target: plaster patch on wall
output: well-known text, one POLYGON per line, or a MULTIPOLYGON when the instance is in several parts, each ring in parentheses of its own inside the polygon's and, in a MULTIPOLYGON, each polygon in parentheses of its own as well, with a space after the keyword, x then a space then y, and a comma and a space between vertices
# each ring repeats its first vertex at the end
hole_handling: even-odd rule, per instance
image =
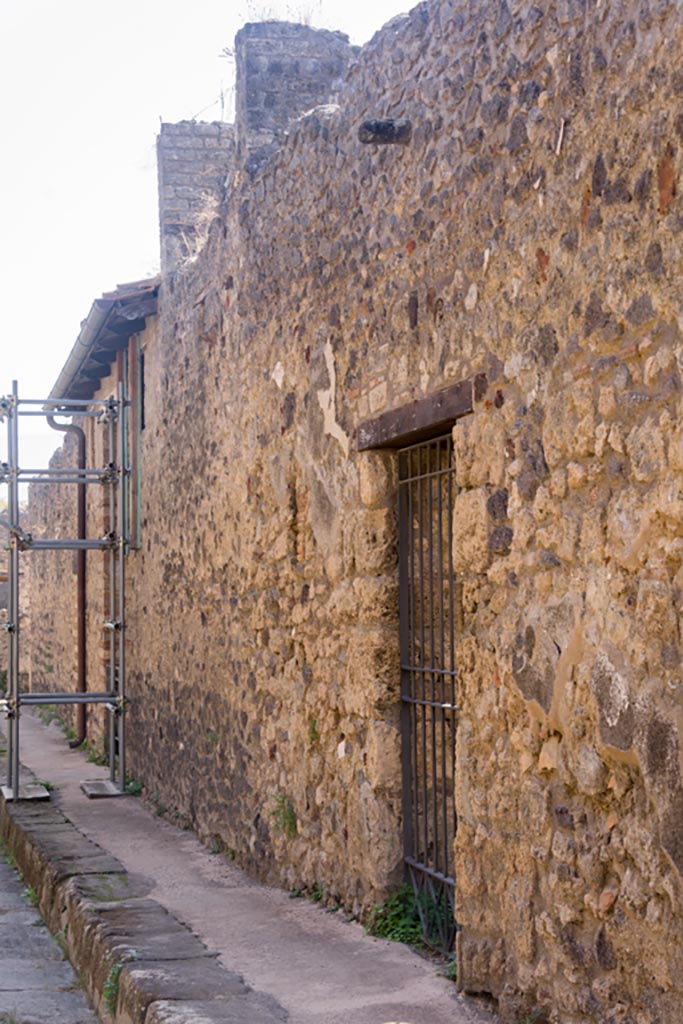
POLYGON ((470 286, 464 301, 465 308, 468 312, 472 312, 476 308, 478 297, 478 289, 476 283, 473 282, 470 286))
POLYGON ((318 389, 317 394, 318 401, 323 414, 323 428, 324 432, 338 441, 345 456, 349 457, 350 441, 348 436, 336 419, 335 410, 336 386, 336 373, 331 343, 328 341, 325 346, 324 353, 330 385, 328 389, 318 389))
POLYGON ((282 363, 278 361, 275 366, 271 374, 271 378, 276 384, 279 389, 281 389, 284 381, 285 376, 285 372, 282 363))

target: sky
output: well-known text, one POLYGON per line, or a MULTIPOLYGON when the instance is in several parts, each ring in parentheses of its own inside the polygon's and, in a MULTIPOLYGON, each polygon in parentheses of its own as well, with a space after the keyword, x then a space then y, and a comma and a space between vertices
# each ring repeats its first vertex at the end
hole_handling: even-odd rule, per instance
MULTIPOLYGON (((363 45, 387 20, 409 9, 416 0, 235 0, 116 0, 0 0, 0 122, 3 134, 0 165, 1 224, 0 241, 0 395, 9 393, 16 378, 22 398, 44 398, 49 394, 95 298, 119 284, 153 275, 159 268, 155 144, 161 121, 231 119, 235 65, 221 53, 243 23, 271 18, 300 21, 346 32, 353 43, 363 45)), ((55 446, 55 435, 37 419, 22 420, 20 465, 44 465, 55 446)))

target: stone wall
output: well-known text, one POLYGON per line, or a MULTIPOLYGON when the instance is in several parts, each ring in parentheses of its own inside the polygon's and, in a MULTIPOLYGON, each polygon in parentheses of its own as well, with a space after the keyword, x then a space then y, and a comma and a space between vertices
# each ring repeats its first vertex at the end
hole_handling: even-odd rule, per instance
MULTIPOLYGON (((76 612, 77 578, 76 553, 71 551, 29 551, 20 552, 20 606, 28 612, 20 624, 20 668, 27 673, 31 690, 42 692, 75 690, 77 673, 77 619, 76 612)), ((56 487, 33 483, 29 488, 29 506, 27 515, 22 515, 22 528, 38 539, 64 539, 76 536, 77 511, 76 488, 71 486, 56 487)), ((66 435, 61 447, 56 450, 49 463, 51 470, 77 467, 77 445, 72 435, 66 435)), ((61 717, 70 728, 75 722, 74 708, 60 708, 61 717)))
POLYGON ((245 166, 251 173, 275 150, 291 119, 326 100, 339 85, 356 50, 343 33, 316 30, 304 25, 268 22, 245 25, 236 36, 234 53, 237 81, 237 117, 235 126, 221 122, 208 123, 185 121, 175 124, 162 124, 157 146, 162 273, 167 274, 188 260, 192 260, 205 244, 209 227, 226 192, 235 189, 237 168, 245 166))
POLYGON ((210 124, 184 121, 176 124, 162 124, 157 146, 160 233, 161 237, 161 273, 169 273, 178 265, 195 256, 205 243, 209 225, 223 197, 229 172, 234 166, 234 126, 218 122, 210 124))
POLYGON ((322 885, 326 895, 361 913, 401 876, 395 453, 357 451, 354 439, 359 422, 476 374, 475 410, 453 428, 458 495, 453 523, 455 568, 461 600, 456 853, 459 981, 464 990, 490 995, 510 1023, 539 1007, 560 1024, 674 1021, 682 1014, 680 604, 682 560, 679 301, 683 76, 672 57, 683 46, 683 16, 675 3, 457 2, 434 0, 383 28, 352 64, 337 102, 301 117, 251 180, 236 179, 197 259, 162 282, 160 331, 145 347, 147 425, 141 442, 143 545, 130 559, 131 768, 154 797, 259 876, 291 887, 322 885), (408 146, 366 146, 357 129, 368 118, 409 118, 413 129, 408 146))
POLYGON ((236 94, 236 117, 238 161, 252 172, 273 152, 286 133, 287 126, 294 118, 320 104, 325 103, 340 85, 352 57, 359 49, 350 46, 348 38, 344 33, 313 29, 307 25, 271 22, 245 24, 235 38, 236 94))

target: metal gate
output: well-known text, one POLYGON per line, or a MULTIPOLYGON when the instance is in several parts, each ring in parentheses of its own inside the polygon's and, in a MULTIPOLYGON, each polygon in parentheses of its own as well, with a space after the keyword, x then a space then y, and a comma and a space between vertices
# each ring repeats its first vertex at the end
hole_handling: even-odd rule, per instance
POLYGON ((455 484, 451 435, 400 450, 399 455, 399 549, 404 842, 406 872, 415 892, 425 941, 434 948, 449 954, 455 940, 453 842, 456 828, 455 791, 456 708, 455 703, 455 591, 452 568, 452 515, 455 484))

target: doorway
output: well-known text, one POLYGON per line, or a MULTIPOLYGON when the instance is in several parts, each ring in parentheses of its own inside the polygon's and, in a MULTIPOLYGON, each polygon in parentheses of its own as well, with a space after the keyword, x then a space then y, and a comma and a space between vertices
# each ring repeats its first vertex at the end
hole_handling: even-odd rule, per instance
POLYGON ((453 842, 457 823, 455 804, 456 709, 455 698, 455 588, 453 574, 452 527, 455 486, 452 438, 449 434, 401 449, 398 454, 400 629, 404 858, 406 873, 416 896, 426 944, 449 955, 455 942, 453 842))

